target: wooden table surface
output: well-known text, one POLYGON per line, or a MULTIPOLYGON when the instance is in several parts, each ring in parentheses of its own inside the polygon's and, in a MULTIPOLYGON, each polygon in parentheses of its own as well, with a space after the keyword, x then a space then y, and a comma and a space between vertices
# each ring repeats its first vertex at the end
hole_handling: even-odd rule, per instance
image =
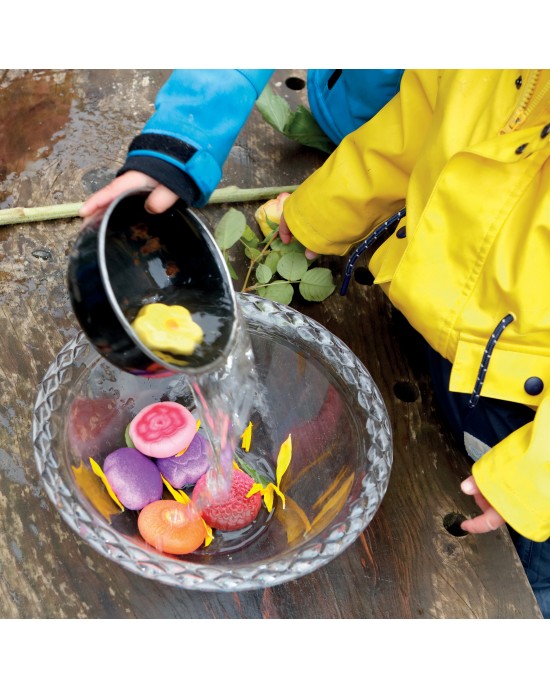
MULTIPOLYGON (((296 300, 291 306, 316 319, 347 343, 370 371, 387 405, 394 437, 393 466, 388 491, 372 523, 344 553, 316 572, 295 581, 262 590, 239 593, 199 593, 171 587, 137 576, 98 554, 64 523, 40 485, 33 455, 32 414, 38 384, 57 352, 79 330, 66 291, 67 255, 82 223, 76 219, 0 226, 0 618, 286 618, 365 618, 540 618, 540 613, 507 531, 457 537, 445 528, 446 515, 476 513, 473 501, 460 493, 459 482, 469 474, 469 463, 442 426, 435 409, 419 343, 379 289, 364 283, 365 271, 359 270, 344 298, 336 293, 319 305, 296 300)), ((94 70, 56 71, 0 70, 0 208, 37 206, 83 201, 90 193, 109 181, 123 161, 128 144, 152 112, 155 94, 170 72, 163 70, 94 70)), ((299 183, 323 162, 326 155, 287 140, 268 126, 255 110, 236 143, 225 166, 222 186, 256 187, 299 183)), ((297 87, 305 72, 284 70, 275 73, 271 85, 294 105, 305 102, 306 91, 297 87)), ((229 206, 209 206, 201 212, 214 225, 229 206)), ((341 280, 344 258, 325 258, 322 262, 341 280)), ((258 202, 237 205, 247 216, 252 227, 258 202)))

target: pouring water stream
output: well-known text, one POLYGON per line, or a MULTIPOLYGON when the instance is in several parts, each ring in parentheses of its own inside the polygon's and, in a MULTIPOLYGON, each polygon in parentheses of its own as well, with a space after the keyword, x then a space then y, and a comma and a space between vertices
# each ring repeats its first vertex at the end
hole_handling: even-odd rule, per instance
POLYGON ((218 365, 208 372, 198 373, 189 376, 198 413, 211 448, 210 464, 211 468, 207 474, 207 497, 214 500, 228 493, 231 483, 233 459, 240 437, 248 424, 254 398, 259 392, 259 382, 255 367, 251 341, 239 309, 237 309, 237 324, 234 343, 228 354, 219 360, 218 365))

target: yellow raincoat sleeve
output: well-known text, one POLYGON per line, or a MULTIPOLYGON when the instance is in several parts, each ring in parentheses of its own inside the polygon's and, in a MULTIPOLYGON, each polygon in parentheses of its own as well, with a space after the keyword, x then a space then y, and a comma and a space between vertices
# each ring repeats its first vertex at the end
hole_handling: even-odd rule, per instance
POLYGON ((306 247, 320 254, 344 255, 354 245, 366 237, 375 227, 404 206, 410 174, 419 153, 423 146, 432 117, 438 88, 439 74, 437 70, 405 71, 399 92, 374 118, 346 137, 322 166, 303 182, 285 203, 284 217, 293 235, 306 247))
POLYGON ((550 538, 550 394, 539 405, 534 420, 516 431, 503 440, 485 454, 474 464, 472 473, 481 492, 501 516, 519 533, 528 539, 540 542, 550 538))

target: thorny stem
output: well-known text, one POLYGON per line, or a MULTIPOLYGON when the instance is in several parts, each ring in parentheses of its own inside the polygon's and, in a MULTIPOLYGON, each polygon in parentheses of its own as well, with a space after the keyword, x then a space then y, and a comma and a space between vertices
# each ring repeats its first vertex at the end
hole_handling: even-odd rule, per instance
POLYGON ((259 256, 255 259, 251 257, 250 263, 243 285, 242 290, 243 292, 251 290, 253 288, 247 288, 248 282, 250 278, 253 268, 256 263, 260 262, 262 258, 266 255, 270 246, 275 238, 279 236, 279 230, 274 231, 272 235, 266 243, 259 256))

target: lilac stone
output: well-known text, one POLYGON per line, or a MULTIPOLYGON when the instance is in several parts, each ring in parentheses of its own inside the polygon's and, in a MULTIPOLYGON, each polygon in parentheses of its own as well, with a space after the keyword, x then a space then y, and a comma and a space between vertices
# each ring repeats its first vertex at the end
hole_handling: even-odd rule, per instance
POLYGON ((209 467, 209 447, 207 439, 201 434, 197 432, 186 451, 179 456, 156 459, 156 464, 161 473, 172 486, 178 489, 186 485, 194 485, 201 475, 205 473, 209 467))
POLYGON ((140 510, 149 503, 161 499, 163 491, 163 485, 159 469, 152 460, 134 448, 124 447, 112 452, 106 457, 103 466, 103 471, 111 487, 121 503, 127 508, 133 510, 140 510))

